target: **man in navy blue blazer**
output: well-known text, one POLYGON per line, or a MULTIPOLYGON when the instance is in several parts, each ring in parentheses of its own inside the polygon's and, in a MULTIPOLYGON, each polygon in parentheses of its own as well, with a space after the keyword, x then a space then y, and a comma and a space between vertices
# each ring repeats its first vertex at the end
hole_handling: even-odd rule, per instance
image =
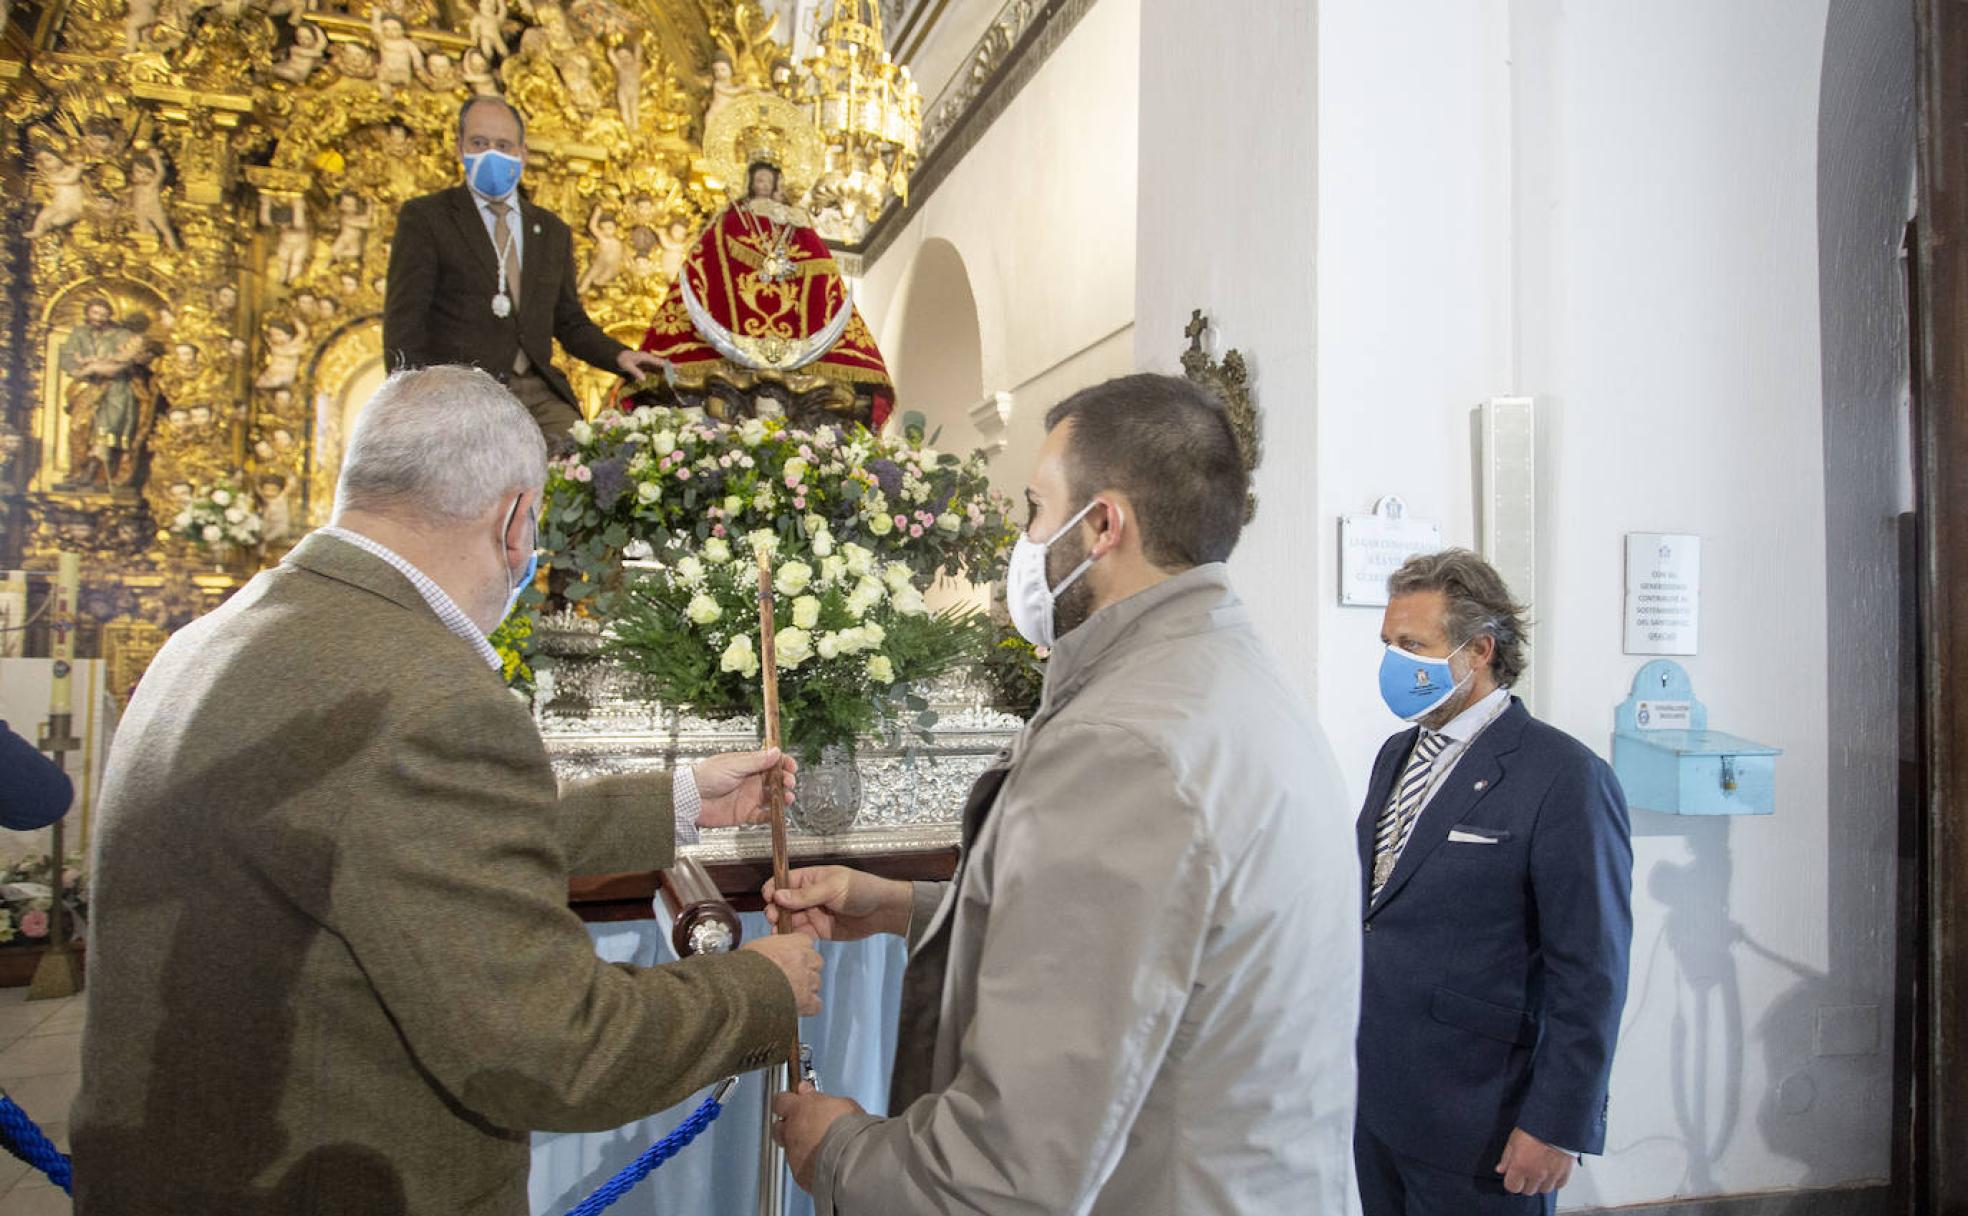
POLYGON ((1379 753, 1357 828, 1365 905, 1355 1158, 1365 1216, 1478 1216, 1551 1212, 1578 1156, 1604 1152, 1608 1080, 1628 976, 1632 858, 1626 801, 1608 765, 1575 739, 1535 719, 1508 690, 1524 669, 1524 614, 1495 570, 1472 552, 1452 550, 1411 559, 1391 577, 1383 629, 1382 696, 1397 715, 1418 725, 1389 739, 1379 753))

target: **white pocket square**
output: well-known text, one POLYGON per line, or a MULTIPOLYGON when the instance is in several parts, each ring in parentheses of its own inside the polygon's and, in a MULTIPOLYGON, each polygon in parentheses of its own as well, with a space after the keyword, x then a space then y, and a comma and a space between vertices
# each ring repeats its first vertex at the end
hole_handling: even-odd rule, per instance
POLYGON ((1452 830, 1447 840, 1452 843, 1468 843, 1488 845, 1493 845, 1499 843, 1499 838, 1460 830, 1452 830))

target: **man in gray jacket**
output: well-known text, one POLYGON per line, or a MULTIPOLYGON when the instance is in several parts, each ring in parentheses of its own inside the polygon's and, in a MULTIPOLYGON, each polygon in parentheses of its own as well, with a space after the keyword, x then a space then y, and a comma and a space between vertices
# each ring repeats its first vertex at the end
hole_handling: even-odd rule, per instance
POLYGON ((1348 1211, 1352 1193, 1353 1043, 1360 957, 1349 807, 1322 735, 1276 657, 1259 641, 1222 565, 1239 537, 1248 482, 1222 405, 1183 379, 1140 374, 1087 389, 1055 407, 1029 489, 1030 520, 1012 560, 1007 594, 1021 633, 1051 652, 1041 708, 1011 749, 979 779, 964 813, 962 864, 951 884, 905 884, 834 866, 794 871, 786 890, 766 889, 770 914, 835 941, 890 931, 910 938, 889 1119, 873 1118, 848 1100, 811 1092, 783 1095, 773 1105, 796 1180, 815 1195, 819 1216, 917 1216, 921 1213, 1127 1214, 1137 1216, 1348 1211))

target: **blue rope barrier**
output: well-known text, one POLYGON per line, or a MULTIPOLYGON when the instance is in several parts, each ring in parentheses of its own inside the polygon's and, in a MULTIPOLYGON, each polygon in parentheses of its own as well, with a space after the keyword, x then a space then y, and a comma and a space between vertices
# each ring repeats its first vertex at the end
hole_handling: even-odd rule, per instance
POLYGON ((69 1157, 61 1153, 27 1114, 9 1097, 0 1092, 0 1147, 43 1172, 65 1192, 72 1193, 72 1171, 69 1157))
POLYGON ((624 1196, 652 1172, 690 1143, 716 1119, 722 1110, 721 1101, 737 1078, 730 1078, 720 1084, 682 1124, 650 1148, 571 1211, 567 1216, 595 1216, 624 1196))

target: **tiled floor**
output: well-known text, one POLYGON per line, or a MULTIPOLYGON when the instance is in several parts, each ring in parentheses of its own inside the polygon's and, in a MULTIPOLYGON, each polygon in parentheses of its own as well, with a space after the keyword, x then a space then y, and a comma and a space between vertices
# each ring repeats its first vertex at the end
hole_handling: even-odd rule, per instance
MULTIPOLYGON (((0 1087, 21 1106, 65 1152, 68 1148, 67 1114, 80 1082, 80 1042, 84 1010, 83 997, 28 1002, 26 987, 0 989, 0 1087)), ((0 1216, 65 1216, 72 1211, 68 1197, 39 1173, 9 1154, 0 1151, 0 1216)))

